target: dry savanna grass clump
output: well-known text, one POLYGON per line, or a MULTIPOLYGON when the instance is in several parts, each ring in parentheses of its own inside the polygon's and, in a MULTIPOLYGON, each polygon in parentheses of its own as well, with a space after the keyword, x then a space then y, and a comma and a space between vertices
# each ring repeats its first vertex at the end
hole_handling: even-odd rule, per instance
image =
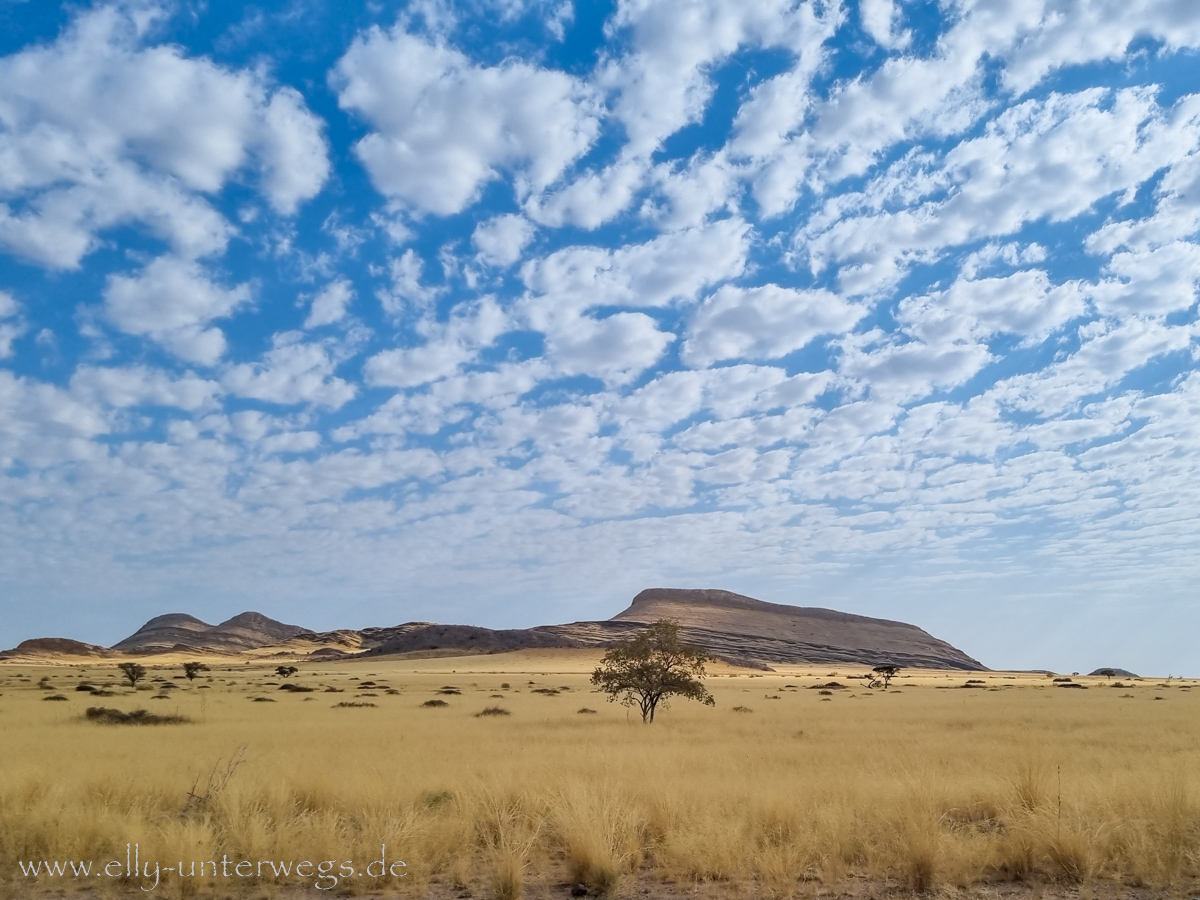
POLYGON ((85 713, 85 718, 89 721, 105 724, 120 725, 147 725, 180 724, 187 723, 191 720, 181 715, 163 715, 152 713, 144 709, 137 709, 127 712, 115 708, 97 707, 88 707, 85 713))
MULTIPOLYGON (((867 690, 848 668, 836 676, 860 697, 828 687, 827 672, 796 667, 750 679, 745 671, 721 669, 706 681, 717 705, 677 702, 646 726, 637 711, 606 703, 603 693, 570 704, 510 688, 501 707, 513 715, 479 715, 479 707, 432 698, 449 677, 485 698, 503 676, 520 685, 528 679, 587 695, 594 656, 581 662, 562 652, 555 656, 326 663, 299 676, 314 684, 352 691, 367 676, 415 698, 360 714, 271 689, 278 703, 252 705, 270 668, 213 661, 211 688, 171 691, 170 717, 113 710, 86 719, 73 704, 43 703, 39 677, 69 689, 78 674, 104 684, 102 668, 19 669, 25 681, 0 668, 0 895, 28 897, 80 888, 54 878, 20 879, 18 861, 37 859, 124 859, 126 842, 138 841, 143 859, 357 860, 404 859, 407 876, 347 879, 334 892, 402 898, 471 896, 483 900, 566 896, 571 885, 623 897, 658 891, 777 900, 922 892, 948 897, 961 890, 1013 896, 1188 897, 1200 887, 1200 693, 1139 683, 1120 691, 1054 689, 1044 676, 972 673, 988 690, 957 690, 965 673, 900 673, 904 693, 867 690), (187 728, 94 728, 114 713, 126 725, 177 717, 192 720, 187 728), (731 714, 752 702, 753 715, 731 714)), ((291 898, 312 885, 266 872, 244 882, 163 874, 163 897, 291 898)), ((143 883, 130 879, 114 885, 112 896, 133 896, 143 883)), ((147 659, 148 680, 171 675, 147 659)))

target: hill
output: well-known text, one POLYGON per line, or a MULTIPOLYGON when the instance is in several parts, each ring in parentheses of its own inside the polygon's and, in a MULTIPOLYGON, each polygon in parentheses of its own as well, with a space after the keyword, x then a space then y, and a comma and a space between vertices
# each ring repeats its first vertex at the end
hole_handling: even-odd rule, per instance
POLYGON ((214 626, 182 612, 157 616, 109 649, 55 639, 28 641, 5 656, 78 655, 192 653, 245 654, 344 660, 355 656, 493 654, 513 651, 605 647, 635 634, 648 623, 665 618, 679 622, 684 639, 704 647, 717 659, 736 665, 763 668, 773 663, 890 664, 920 668, 984 670, 981 664, 954 647, 909 624, 823 609, 770 603, 727 591, 653 588, 638 593, 629 607, 610 619, 516 629, 490 629, 476 626, 410 622, 395 626, 315 632, 252 612, 242 613, 214 626))
POLYGON ((113 645, 111 649, 134 654, 147 654, 183 650, 222 653, 234 653, 283 643, 289 639, 309 633, 308 629, 279 622, 256 612, 244 612, 214 626, 187 614, 169 614, 152 618, 133 634, 113 645))
POLYGON ((718 653, 756 658, 769 662, 890 663, 910 667, 981 670, 985 667, 956 648, 911 624, 812 607, 799 607, 770 603, 723 590, 686 590, 657 588, 640 591, 629 607, 609 621, 648 623, 664 618, 678 621, 688 639, 718 653))

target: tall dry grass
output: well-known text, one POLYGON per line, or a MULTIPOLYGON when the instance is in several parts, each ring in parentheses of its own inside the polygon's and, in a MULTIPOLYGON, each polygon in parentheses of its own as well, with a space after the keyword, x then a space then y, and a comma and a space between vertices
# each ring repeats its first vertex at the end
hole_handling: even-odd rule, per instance
MULTIPOLYGON (((86 695, 46 705, 30 683, 5 684, 0 710, 0 878, 18 884, 18 859, 123 859, 126 842, 139 842, 142 858, 167 860, 250 859, 373 860, 385 844, 390 858, 407 862, 406 876, 355 880, 356 888, 418 894, 434 881, 481 889, 500 900, 517 900, 529 884, 580 882, 597 892, 613 892, 640 879, 753 883, 778 900, 861 876, 919 891, 1000 879, 1090 884, 1101 880, 1184 890, 1200 872, 1200 702, 1177 687, 1059 691, 1026 679, 1005 690, 937 690, 942 677, 901 682, 904 693, 839 692, 827 703, 813 690, 783 688, 784 683, 814 684, 817 677, 722 678, 710 682, 719 704, 712 709, 680 704, 649 727, 591 695, 585 700, 599 715, 577 715, 587 680, 577 675, 529 676, 569 691, 547 697, 507 674, 520 691, 501 689, 502 676, 392 674, 375 708, 333 709, 331 704, 352 695, 351 666, 335 674, 299 676, 308 683, 342 686, 348 693, 273 694, 276 704, 250 703, 249 694, 266 695, 262 673, 217 673, 210 690, 181 689, 160 706, 194 718, 194 725, 130 728, 83 722, 86 695), (244 746, 244 763, 200 804, 187 797, 244 746), (449 678, 463 691, 443 710, 421 706, 449 678), (496 702, 513 712, 509 717, 478 718, 473 714, 496 702)), ((232 888, 229 882, 168 877, 163 888, 182 896, 232 888)), ((118 695, 109 705, 144 705, 144 695, 118 695)))

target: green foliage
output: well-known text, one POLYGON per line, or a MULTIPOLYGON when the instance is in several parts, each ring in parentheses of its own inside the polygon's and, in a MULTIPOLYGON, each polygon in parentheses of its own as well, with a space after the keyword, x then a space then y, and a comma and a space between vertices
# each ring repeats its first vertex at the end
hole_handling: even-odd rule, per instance
POLYGON ((609 700, 639 708, 644 723, 653 722, 657 708, 661 705, 666 708, 670 697, 678 696, 713 706, 715 701, 703 684, 708 653, 701 648, 680 641, 678 623, 668 620, 659 620, 631 639, 617 644, 607 651, 600 665, 593 673, 590 682, 609 695, 609 700))
POLYGON ((188 680, 192 682, 199 673, 209 671, 209 666, 199 662, 184 662, 183 667, 184 673, 188 680))
POLYGON ((131 662, 119 663, 118 667, 129 682, 133 686, 146 675, 146 669, 142 665, 131 662))
POLYGON ((899 672, 901 667, 889 664, 875 666, 872 670, 872 675, 868 683, 868 687, 873 688, 880 688, 887 689, 892 678, 899 672))

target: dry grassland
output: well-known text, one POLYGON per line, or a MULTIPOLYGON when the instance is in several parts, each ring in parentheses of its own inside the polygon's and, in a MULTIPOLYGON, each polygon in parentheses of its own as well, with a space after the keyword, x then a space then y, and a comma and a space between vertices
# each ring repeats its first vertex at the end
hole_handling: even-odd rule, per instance
MULTIPOLYGON (((1187 895, 1200 871, 1200 693, 1184 682, 1137 681, 1115 688, 1102 679, 1075 678, 1089 689, 1061 689, 1043 675, 904 673, 887 693, 867 690, 847 667, 800 668, 759 676, 722 667, 710 681, 716 708, 678 702, 651 727, 591 691, 586 677, 595 655, 558 652, 454 659, 306 664, 285 683, 264 666, 210 661, 214 671, 155 700, 161 681, 135 693, 119 686, 114 666, 0 666, 0 886, 16 897, 49 890, 121 897, 141 892, 142 878, 72 884, 69 878, 21 878, 19 861, 125 859, 126 842, 137 842, 143 860, 353 860, 356 867, 378 858, 381 844, 407 864, 405 878, 343 878, 330 893, 497 897, 566 896, 565 884, 622 895, 647 889, 776 898, 1033 884, 1035 889, 1187 895), (191 724, 128 726, 86 721, 84 710, 95 705, 186 716, 191 724), (116 692, 103 700, 73 688, 81 679, 116 692), (848 687, 823 694, 816 686, 832 679, 848 687), (280 690, 280 683, 312 687, 311 693, 280 690), (477 717, 495 705, 512 714, 477 717)), ((181 878, 166 872, 154 892, 169 897, 311 896, 312 878, 181 878)), ((181 671, 150 662, 150 676, 170 680, 181 671)))

